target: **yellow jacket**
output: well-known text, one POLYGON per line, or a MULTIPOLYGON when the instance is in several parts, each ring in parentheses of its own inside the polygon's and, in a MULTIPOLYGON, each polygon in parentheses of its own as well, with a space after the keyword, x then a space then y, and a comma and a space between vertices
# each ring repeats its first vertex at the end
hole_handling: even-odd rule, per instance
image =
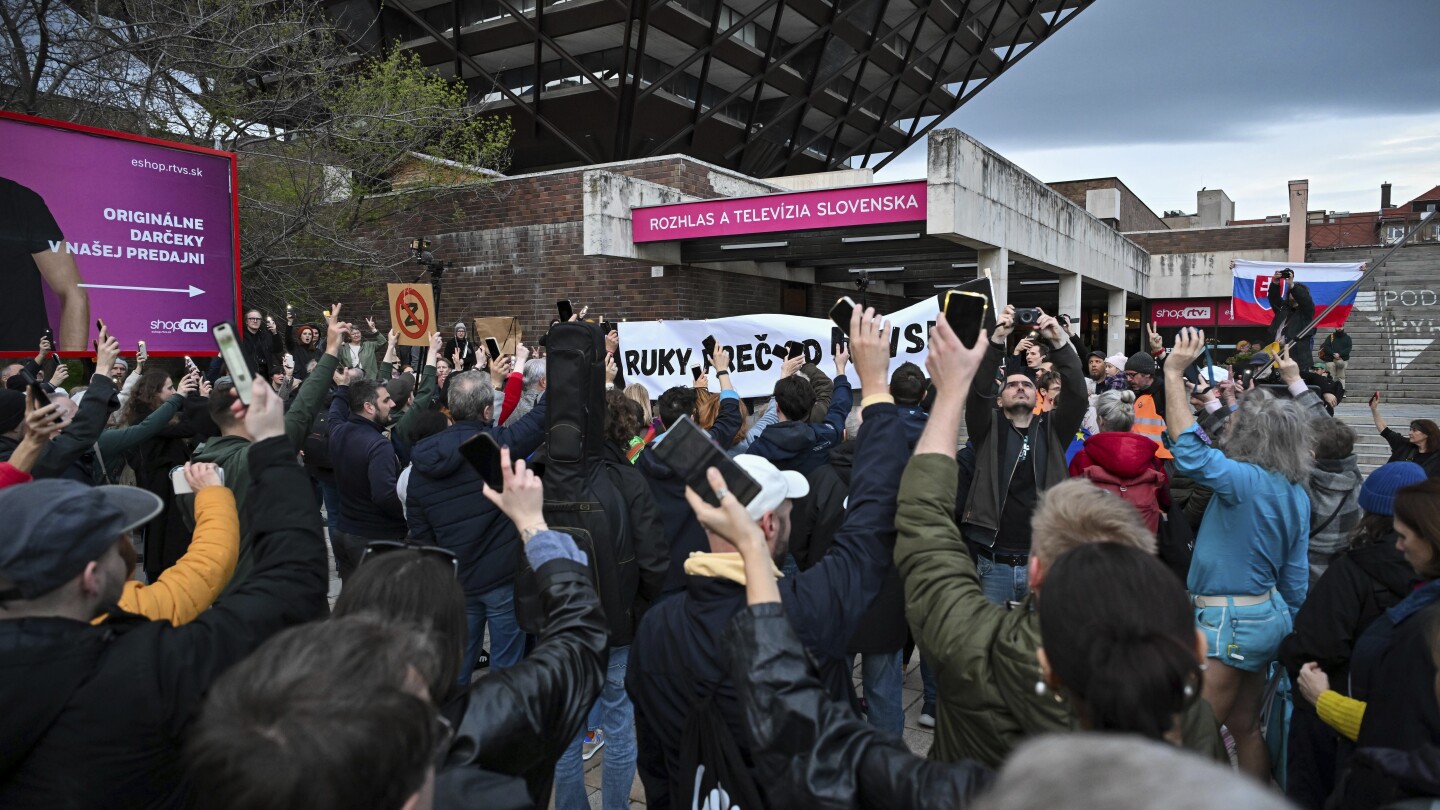
POLYGON ((147 585, 134 580, 126 582, 118 604, 122 610, 156 620, 167 620, 177 626, 192 621, 211 605, 232 577, 238 560, 240 534, 237 508, 233 492, 225 486, 209 486, 196 493, 194 504, 196 524, 188 550, 173 566, 165 570, 156 581, 147 585))

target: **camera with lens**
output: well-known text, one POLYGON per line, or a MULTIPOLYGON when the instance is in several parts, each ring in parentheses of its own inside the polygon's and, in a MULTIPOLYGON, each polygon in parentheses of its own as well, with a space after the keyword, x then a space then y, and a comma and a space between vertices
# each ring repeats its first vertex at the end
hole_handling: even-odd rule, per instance
POLYGON ((421 265, 432 265, 435 261, 434 254, 430 252, 431 244, 430 240, 422 238, 419 238, 410 240, 410 250, 411 258, 421 265))
POLYGON ((1043 314, 1041 308, 1028 307, 1024 308, 1016 308, 1014 311, 1014 324, 1017 326, 1028 326, 1032 327, 1036 325, 1043 314))

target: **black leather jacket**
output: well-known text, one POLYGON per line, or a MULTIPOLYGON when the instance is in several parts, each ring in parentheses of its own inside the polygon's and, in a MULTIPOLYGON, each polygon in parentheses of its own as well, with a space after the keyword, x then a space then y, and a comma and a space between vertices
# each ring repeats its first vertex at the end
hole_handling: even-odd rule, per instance
POLYGON ((723 639, 756 768, 757 783, 764 785, 769 807, 844 808, 964 808, 993 781, 992 771, 972 761, 955 764, 932 761, 913 755, 899 737, 893 737, 857 717, 846 704, 829 699, 817 676, 815 667, 777 602, 749 606, 730 621, 723 639))
POLYGON ((481 677, 463 698, 463 706, 449 706, 445 712, 453 721, 458 714, 455 736, 436 778, 436 809, 479 807, 504 808, 546 805, 556 761, 582 728, 603 684, 607 655, 607 624, 587 566, 564 558, 543 563, 536 571, 545 622, 534 649, 519 665, 481 677))

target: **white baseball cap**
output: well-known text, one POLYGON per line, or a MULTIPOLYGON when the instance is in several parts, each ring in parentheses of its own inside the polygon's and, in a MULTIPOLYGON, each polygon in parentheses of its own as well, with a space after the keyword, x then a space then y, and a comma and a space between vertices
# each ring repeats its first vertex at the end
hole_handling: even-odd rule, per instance
POLYGON ((777 509, 784 500, 805 497, 810 491, 808 480, 801 474, 794 471, 781 471, 765 458, 750 454, 741 454, 733 460, 760 485, 761 490, 745 508, 751 518, 757 521, 766 513, 777 509))

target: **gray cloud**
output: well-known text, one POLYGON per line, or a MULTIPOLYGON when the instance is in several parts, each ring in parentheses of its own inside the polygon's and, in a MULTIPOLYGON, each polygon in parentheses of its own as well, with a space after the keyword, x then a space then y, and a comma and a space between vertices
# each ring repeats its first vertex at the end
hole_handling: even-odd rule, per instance
POLYGON ((1314 0, 1103 0, 1086 10, 942 125, 962 129, 1000 149, 1024 149, 1113 144, 1248 141, 1258 127, 1301 120, 1440 111, 1440 3, 1435 0, 1369 0, 1363 3, 1314 0))

